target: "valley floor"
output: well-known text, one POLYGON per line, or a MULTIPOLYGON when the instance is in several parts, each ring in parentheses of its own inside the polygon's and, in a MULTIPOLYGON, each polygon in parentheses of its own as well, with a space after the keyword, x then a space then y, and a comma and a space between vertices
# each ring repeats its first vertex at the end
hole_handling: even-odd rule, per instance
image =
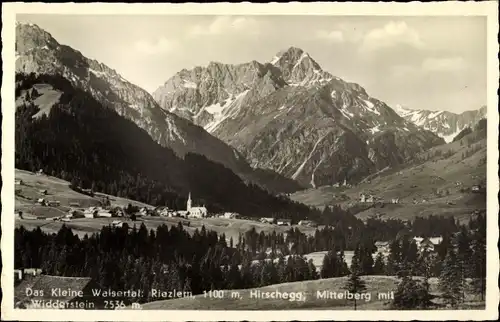
POLYGON ((486 140, 482 139, 470 144, 467 143, 471 136, 477 134, 472 134, 458 141, 435 147, 429 151, 424 152, 420 157, 425 161, 421 163, 402 165, 398 168, 390 168, 373 175, 357 185, 344 187, 326 186, 297 192, 289 196, 292 200, 320 208, 325 206, 337 204, 346 209, 350 209, 357 217, 363 220, 373 216, 386 219, 391 218, 397 218, 403 220, 411 220, 417 216, 424 217, 432 215, 453 216, 460 221, 467 221, 475 210, 486 210, 486 194, 470 192, 472 187, 479 184, 484 187, 486 180, 486 140), (385 204, 361 202, 360 198, 361 194, 371 195, 378 199, 383 199, 385 204), (398 204, 391 204, 393 198, 398 200, 398 204))

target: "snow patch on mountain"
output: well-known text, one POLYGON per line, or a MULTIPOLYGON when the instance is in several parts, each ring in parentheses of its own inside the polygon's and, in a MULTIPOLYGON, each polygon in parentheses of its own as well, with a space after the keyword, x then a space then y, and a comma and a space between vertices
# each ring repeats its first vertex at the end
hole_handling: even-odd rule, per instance
POLYGON ((214 104, 204 108, 204 109, 214 117, 213 121, 210 122, 204 126, 205 130, 210 133, 216 130, 219 125, 226 119, 234 116, 239 112, 239 108, 241 101, 250 90, 245 90, 234 97, 232 94, 227 100, 226 98, 225 104, 222 105, 219 103, 214 104))
POLYGON ((371 112, 377 115, 381 115, 379 111, 376 109, 374 104, 368 100, 363 99, 364 104, 365 102, 365 107, 371 112))
POLYGON ((461 129, 457 129, 455 132, 448 135, 443 135, 442 138, 446 141, 444 142, 449 143, 453 141, 453 139, 465 128, 459 128, 461 129))
POLYGON ((184 82, 183 86, 186 88, 198 89, 197 88, 197 84, 191 81, 187 80, 183 80, 184 82))
POLYGON ((466 127, 472 127, 482 118, 486 118, 486 107, 476 110, 468 111, 458 114, 447 111, 412 110, 397 104, 394 108, 395 112, 408 121, 420 127, 430 131, 442 138, 447 142, 451 142, 456 135, 466 127))

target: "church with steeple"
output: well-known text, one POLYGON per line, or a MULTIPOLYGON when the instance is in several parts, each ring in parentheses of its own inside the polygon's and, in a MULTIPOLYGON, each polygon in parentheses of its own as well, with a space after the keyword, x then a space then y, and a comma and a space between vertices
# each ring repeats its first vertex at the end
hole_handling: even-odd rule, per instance
POLYGON ((192 204, 191 193, 189 193, 187 203, 186 210, 189 217, 196 218, 202 218, 207 217, 207 213, 208 213, 207 209, 205 206, 199 207, 193 207, 192 204))

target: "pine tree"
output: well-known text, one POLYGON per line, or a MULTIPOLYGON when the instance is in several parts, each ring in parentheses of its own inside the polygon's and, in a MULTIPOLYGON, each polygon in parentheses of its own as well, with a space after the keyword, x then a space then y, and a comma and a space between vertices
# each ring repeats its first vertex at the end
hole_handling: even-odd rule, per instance
MULTIPOLYGON (((472 247, 473 252, 472 257, 472 263, 471 272, 472 278, 471 285, 471 291, 476 294, 480 294, 482 300, 484 300, 484 296, 486 289, 486 228, 485 223, 480 223, 479 226, 473 236, 472 247)), ((485 219, 479 216, 479 220, 483 220, 485 219)))
POLYGON ((394 299, 392 303, 392 306, 397 309, 421 309, 429 307, 431 303, 431 296, 425 283, 419 282, 408 276, 404 276, 398 285, 396 290, 394 294, 394 299))
POLYGON ((462 226, 456 238, 457 256, 457 268, 460 274, 461 287, 462 291, 462 300, 465 300, 466 279, 472 275, 473 268, 473 264, 471 260, 473 259, 470 238, 466 227, 462 226))
POLYGON ((452 307, 456 307, 458 303, 462 300, 463 288, 463 284, 460 268, 457 264, 457 258, 456 254, 454 250, 450 248, 444 260, 441 272, 439 283, 439 288, 442 292, 442 296, 446 303, 450 304, 452 307))
POLYGON ((375 262, 373 268, 373 273, 376 275, 384 275, 385 273, 385 265, 384 256, 379 252, 376 257, 375 262))
POLYGON ((366 287, 365 283, 358 275, 357 271, 351 268, 352 272, 348 279, 346 284, 344 285, 344 289, 348 291, 349 293, 353 294, 354 308, 355 311, 357 308, 357 302, 356 297, 360 295, 365 291, 366 291, 366 287))

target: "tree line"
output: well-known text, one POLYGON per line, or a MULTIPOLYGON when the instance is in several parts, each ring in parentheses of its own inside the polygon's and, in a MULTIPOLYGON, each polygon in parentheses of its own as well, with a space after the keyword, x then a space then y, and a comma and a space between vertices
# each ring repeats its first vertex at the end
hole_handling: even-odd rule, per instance
MULTIPOLYGON (((355 286, 362 282, 363 275, 396 275, 402 279, 397 291, 394 305, 404 307, 429 306, 430 295, 428 281, 429 277, 438 277, 443 300, 454 307, 465 301, 466 292, 484 295, 486 284, 486 224, 484 215, 479 215, 450 235, 445 237, 435 251, 418 249, 410 234, 400 234, 391 241, 387 258, 378 253, 375 257, 376 249, 371 239, 364 239, 357 243, 350 267, 347 266, 342 244, 328 244, 328 250, 318 273, 314 263, 298 252, 286 256, 282 253, 272 255, 266 259, 257 257, 252 253, 250 243, 244 241, 244 236, 235 246, 233 240, 202 227, 189 234, 180 223, 169 228, 163 225, 149 232, 143 223, 140 227, 128 227, 126 223, 121 228, 103 227, 100 232, 80 238, 64 225, 57 233, 47 234, 39 228, 29 231, 22 226, 15 230, 15 268, 32 267, 41 268, 46 274, 60 276, 90 276, 104 288, 121 289, 144 289, 144 302, 153 300, 148 292, 153 288, 189 291, 197 295, 206 290, 251 288, 280 283, 301 281, 350 275, 349 282, 355 286), (423 301, 415 300, 413 292, 417 292, 423 301), (411 303, 405 303, 407 296, 411 303), (419 275, 424 280, 414 278, 419 275)), ((284 243, 291 243, 297 232, 290 230, 292 237, 276 238, 284 243)), ((245 236, 255 236, 250 230, 245 236)))
POLYGON ((218 163, 213 162, 201 155, 190 153, 180 158, 170 149, 155 142, 147 133, 131 121, 117 114, 114 110, 103 105, 88 93, 71 85, 64 77, 54 75, 16 74, 16 99, 24 92, 31 93, 24 95, 32 98, 38 94, 32 90, 33 85, 38 83, 49 84, 62 92, 59 102, 52 107, 48 114, 34 116, 40 109, 29 100, 17 107, 15 130, 15 164, 17 168, 33 171, 43 170, 46 174, 58 177, 71 182, 74 186, 132 199, 158 206, 167 206, 172 209, 185 209, 187 193, 191 192, 196 204, 205 205, 211 212, 221 212, 226 211, 237 212, 248 217, 263 217, 272 215, 297 221, 306 217, 319 221, 323 220, 320 211, 292 201, 285 197, 274 195, 254 184, 246 183, 229 169, 218 163))

